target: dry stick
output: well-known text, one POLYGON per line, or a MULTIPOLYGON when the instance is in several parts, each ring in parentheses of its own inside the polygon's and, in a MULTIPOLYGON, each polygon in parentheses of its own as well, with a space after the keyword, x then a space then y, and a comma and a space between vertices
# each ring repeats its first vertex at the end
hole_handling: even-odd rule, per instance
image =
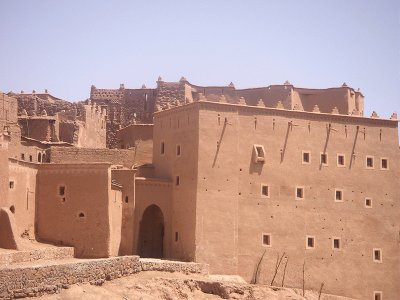
POLYGON ((322 282, 320 288, 319 293, 318 300, 320 300, 321 295, 324 284, 324 282, 322 282))
MULTIPOLYGON (((272 286, 275 278, 277 274, 278 270, 284 256, 285 256, 285 252, 283 252, 282 256, 279 261, 279 264, 278 261, 275 269, 275 272, 270 285, 272 286)), ((278 259, 279 257, 279 252, 278 254, 278 259)))
POLYGON ((254 284, 256 284, 258 279, 259 271, 261 263, 266 252, 266 249, 265 249, 257 264, 254 276, 252 282, 254 284))
POLYGON ((284 273, 283 274, 281 286, 284 287, 284 283, 286 272, 286 270, 289 258, 287 257, 284 269, 284 273))
POLYGON ((302 286, 302 294, 304 298, 305 295, 305 281, 304 277, 305 271, 305 261, 304 259, 303 266, 303 272, 302 281, 303 279, 302 286))

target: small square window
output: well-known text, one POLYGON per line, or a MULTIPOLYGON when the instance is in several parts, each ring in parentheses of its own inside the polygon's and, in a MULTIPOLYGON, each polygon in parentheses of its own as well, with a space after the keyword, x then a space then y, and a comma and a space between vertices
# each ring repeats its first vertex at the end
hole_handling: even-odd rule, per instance
POLYGON ((304 187, 296 187, 296 200, 299 200, 304 199, 304 187))
POLYGON ((21 160, 25 160, 25 154, 23 153, 21 153, 21 160))
POLYGON ((125 203, 128 203, 129 201, 129 197, 127 196, 125 196, 125 203))
POLYGON ((9 187, 10 189, 14 189, 14 185, 15 187, 14 182, 15 181, 9 181, 9 187))
POLYGON ((371 156, 367 156, 366 159, 366 168, 369 169, 373 169, 374 167, 374 157, 371 156))
POLYGON ((372 199, 370 198, 365 198, 365 207, 367 208, 371 208, 372 206, 372 199))
POLYGON ((160 154, 163 155, 165 154, 165 142, 161 142, 160 149, 160 154))
POLYGON ((261 184, 261 196, 265 198, 269 198, 269 186, 267 185, 261 184))
POLYGON ((382 296, 382 292, 380 291, 374 291, 374 300, 383 300, 382 296))
POLYGON ((320 161, 321 165, 327 166, 328 164, 328 154, 326 153, 321 153, 320 156, 320 161))
POLYGON ((345 165, 345 155, 343 154, 338 154, 337 157, 337 166, 340 167, 344 167, 345 165))
POLYGON ((253 145, 253 162, 256 163, 264 163, 265 161, 265 150, 263 146, 261 145, 253 145))
POLYGON ((338 202, 342 202, 343 200, 343 190, 337 189, 335 189, 335 201, 338 202))
POLYGON ((32 162, 33 160, 33 159, 32 155, 29 155, 29 161, 32 162))
POLYGON ((181 154, 181 147, 182 146, 178 145, 176 147, 176 156, 180 156, 181 154))
POLYGON ((265 246, 270 247, 271 245, 271 235, 269 234, 263 234, 262 237, 262 244, 265 246))
POLYGON ((311 249, 315 248, 315 237, 313 236, 307 236, 306 239, 306 249, 311 249))
POLYGON ((389 169, 389 165, 388 160, 387 158, 381 158, 381 170, 387 170, 389 169))
POLYGON ((65 194, 65 186, 59 186, 59 194, 60 196, 64 196, 65 194))
POLYGON ((310 152, 303 151, 302 154, 302 163, 304 164, 308 164, 312 161, 309 160, 311 160, 311 156, 310 152))
POLYGON ((382 253, 381 249, 373 249, 373 260, 374 262, 378 262, 381 263, 382 261, 382 253))
POLYGON ((333 245, 332 245, 334 250, 337 250, 341 248, 341 242, 339 238, 333 238, 333 245))
POLYGON ((175 183, 176 186, 179 186, 180 184, 180 177, 178 176, 176 176, 175 183))
POLYGON ((178 242, 179 238, 179 236, 178 232, 175 232, 175 242, 178 242))

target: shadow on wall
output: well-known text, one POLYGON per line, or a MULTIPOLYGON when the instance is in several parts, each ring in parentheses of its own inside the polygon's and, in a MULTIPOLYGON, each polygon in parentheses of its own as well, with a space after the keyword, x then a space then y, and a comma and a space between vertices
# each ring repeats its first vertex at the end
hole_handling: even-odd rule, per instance
POLYGON ((21 249, 19 238, 17 234, 15 218, 12 212, 9 208, 4 208, 4 207, 0 209, 0 248, 10 249, 17 250, 21 249))

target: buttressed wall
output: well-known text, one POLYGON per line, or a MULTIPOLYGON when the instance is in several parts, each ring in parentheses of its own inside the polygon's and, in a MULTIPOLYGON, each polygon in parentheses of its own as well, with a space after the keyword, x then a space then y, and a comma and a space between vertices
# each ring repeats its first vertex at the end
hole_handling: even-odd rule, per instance
POLYGON ((282 280, 284 265, 288 259, 284 285, 298 287, 302 286, 302 268, 305 263, 305 288, 318 289, 324 281, 324 292, 363 299, 372 298, 374 291, 380 291, 389 299, 400 298, 400 288, 395 284, 400 275, 399 246, 397 239, 400 226, 399 210, 400 206, 398 130, 397 121, 361 117, 215 103, 201 101, 155 114, 154 130, 154 163, 157 175, 171 178, 174 182, 172 198, 173 215, 172 232, 181 232, 180 221, 186 224, 181 245, 185 251, 193 252, 196 261, 209 263, 212 272, 238 274, 251 281, 257 263, 264 252, 259 282, 271 283, 277 255, 286 255, 275 279, 277 285, 282 280), (182 146, 181 157, 176 156, 178 144, 182 146), (196 224, 191 223, 193 216, 196 224))

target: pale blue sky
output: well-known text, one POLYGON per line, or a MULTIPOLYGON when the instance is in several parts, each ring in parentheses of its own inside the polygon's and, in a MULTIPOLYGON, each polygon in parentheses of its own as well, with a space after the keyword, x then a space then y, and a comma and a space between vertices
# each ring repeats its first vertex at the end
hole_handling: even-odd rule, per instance
POLYGON ((89 97, 90 85, 94 84, 99 88, 118 88, 120 83, 125 83, 126 87, 138 89, 143 83, 152 88, 160 74, 165 81, 177 81, 183 75, 192 83, 200 85, 225 85, 234 82, 237 88, 243 88, 281 84, 287 79, 297 87, 323 88, 339 86, 344 82, 355 88, 360 88, 366 98, 366 115, 375 109, 382 117, 389 117, 394 110, 400 113, 399 91, 400 83, 400 1, 341 0, 333 1, 221 1, 102 1, 40 0, 34 1, 0 0, 0 91, 41 90, 47 89, 56 96, 70 100, 81 100, 89 97))

